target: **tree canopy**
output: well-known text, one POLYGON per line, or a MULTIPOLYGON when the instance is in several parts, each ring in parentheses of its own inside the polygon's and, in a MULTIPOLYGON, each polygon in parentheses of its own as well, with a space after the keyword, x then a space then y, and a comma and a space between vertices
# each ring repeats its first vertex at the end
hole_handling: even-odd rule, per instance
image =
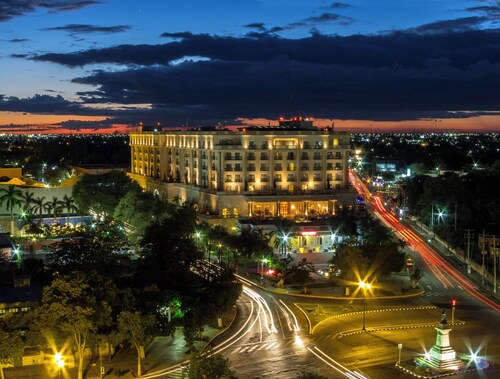
POLYGON ((97 213, 105 213, 109 215, 113 214, 115 209, 119 202, 129 191, 134 189, 140 192, 140 187, 138 183, 129 178, 126 173, 119 171, 112 171, 108 173, 97 175, 84 174, 73 188, 73 197, 78 208, 86 213, 91 209, 97 213))

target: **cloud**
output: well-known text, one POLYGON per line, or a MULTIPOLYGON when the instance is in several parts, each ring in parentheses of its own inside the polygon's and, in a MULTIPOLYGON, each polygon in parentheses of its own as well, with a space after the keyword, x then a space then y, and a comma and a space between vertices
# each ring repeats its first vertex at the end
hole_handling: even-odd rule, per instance
POLYGON ((93 0, 2 0, 0 3, 0 22, 10 21, 13 18, 22 16, 29 13, 34 12, 38 8, 48 9, 52 13, 57 13, 59 12, 76 10, 93 5, 101 4, 101 1, 93 0))
POLYGON ((66 31, 69 35, 88 34, 92 33, 111 34, 118 33, 126 31, 130 29, 131 27, 127 25, 106 26, 100 26, 84 24, 67 24, 69 25, 55 27, 51 27, 40 29, 46 31, 66 31))
POLYGON ((340 14, 331 13, 327 12, 320 15, 321 16, 316 16, 310 17, 304 20, 303 19, 303 23, 336 23, 340 25, 346 26, 351 24, 355 21, 351 17, 339 15, 340 14))
POLYGON ((95 71, 72 81, 95 88, 78 94, 83 103, 151 104, 150 109, 100 110, 100 115, 107 115, 123 122, 141 119, 145 122, 167 121, 173 125, 185 124, 187 119, 193 125, 245 117, 274 118, 281 114, 304 114, 322 118, 385 119, 404 117, 408 119, 426 117, 431 114, 444 114, 455 117, 453 112, 466 110, 471 112, 498 111, 500 100, 500 32, 495 30, 470 30, 466 31, 431 33, 397 32, 381 35, 326 36, 317 34, 301 39, 289 39, 263 33, 256 33, 251 36, 231 37, 184 32, 164 34, 174 40, 158 45, 123 45, 109 48, 80 51, 67 54, 45 54, 32 58, 63 64, 71 67, 99 63, 120 65, 120 69, 95 71), (190 56, 205 58, 201 60, 182 59, 190 56))
POLYGON ((27 42, 30 40, 28 39, 17 38, 13 39, 7 40, 7 42, 16 43, 22 43, 27 42))
POLYGON ((337 2, 333 2, 329 7, 329 8, 334 9, 343 9, 351 7, 351 5, 346 3, 337 2))
POLYGON ((265 24, 260 22, 255 22, 257 23, 251 23, 243 26, 246 28, 254 29, 260 32, 267 32, 268 30, 265 26, 265 24))
POLYGON ((467 17, 449 20, 442 20, 418 26, 412 30, 421 33, 437 33, 449 31, 454 31, 471 30, 477 28, 484 23, 490 20, 488 17, 482 16, 470 16, 472 17, 467 17))
POLYGON ((37 113, 60 114, 66 114, 77 113, 83 110, 80 104, 65 100, 62 96, 38 95, 38 94, 28 98, 7 97, 3 95, 0 95, 0 111, 24 112, 37 113))

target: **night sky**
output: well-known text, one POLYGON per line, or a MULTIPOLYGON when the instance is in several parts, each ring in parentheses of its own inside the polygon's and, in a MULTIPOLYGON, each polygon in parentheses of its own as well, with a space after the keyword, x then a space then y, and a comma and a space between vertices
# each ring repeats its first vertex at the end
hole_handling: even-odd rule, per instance
POLYGON ((0 131, 27 132, 73 132, 131 130, 141 121, 148 125, 159 122, 164 126, 266 124, 282 116, 304 115, 316 118, 319 125, 335 124, 336 128, 357 131, 500 131, 500 3, 493 0, 358 0, 338 2, 306 0, 0 0, 0 131))

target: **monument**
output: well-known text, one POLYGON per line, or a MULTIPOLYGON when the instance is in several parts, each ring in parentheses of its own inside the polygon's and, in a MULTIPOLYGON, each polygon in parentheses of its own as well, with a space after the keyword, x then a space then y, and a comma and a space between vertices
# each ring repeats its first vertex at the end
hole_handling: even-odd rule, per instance
POLYGON ((440 325, 435 328, 437 332, 436 343, 425 358, 427 366, 440 370, 457 370, 465 366, 465 362, 457 358, 455 350, 450 345, 450 338, 449 334, 451 330, 447 322, 445 310, 443 308, 440 325))
MULTIPOLYGON (((429 378, 440 377, 446 375, 452 375, 465 372, 479 370, 489 367, 488 361, 475 355, 466 356, 457 354, 450 344, 450 335, 451 329, 446 319, 446 314, 444 308, 441 315, 440 324, 435 329, 437 333, 435 345, 423 356, 415 357, 408 361, 397 360, 396 366, 402 370, 413 375, 423 378, 429 378)), ((397 348, 401 349, 402 345, 397 348)))

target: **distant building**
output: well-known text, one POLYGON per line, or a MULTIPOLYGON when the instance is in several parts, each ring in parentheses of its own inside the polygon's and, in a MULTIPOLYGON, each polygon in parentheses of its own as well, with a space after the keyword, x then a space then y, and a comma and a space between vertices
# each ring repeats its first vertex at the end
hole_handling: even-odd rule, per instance
POLYGON ((311 120, 301 117, 288 120, 280 120, 279 126, 242 127, 235 131, 212 127, 205 127, 182 131, 164 131, 159 128, 143 128, 130 134, 131 158, 130 176, 137 180, 143 187, 156 193, 161 197, 169 200, 194 201, 200 212, 222 218, 256 217, 263 218, 279 217, 296 218, 334 214, 336 206, 354 202, 354 195, 348 191, 348 158, 351 150, 349 133, 316 128, 311 120))
POLYGON ((98 164, 93 164, 91 165, 68 165, 68 170, 72 170, 78 174, 82 174, 97 175, 108 173, 112 171, 121 171, 125 172, 129 169, 128 165, 120 165, 98 164))
POLYGON ((23 173, 22 172, 22 168, 20 167, 0 167, 0 182, 7 182, 10 180, 15 178, 18 179, 22 178, 23 173))

